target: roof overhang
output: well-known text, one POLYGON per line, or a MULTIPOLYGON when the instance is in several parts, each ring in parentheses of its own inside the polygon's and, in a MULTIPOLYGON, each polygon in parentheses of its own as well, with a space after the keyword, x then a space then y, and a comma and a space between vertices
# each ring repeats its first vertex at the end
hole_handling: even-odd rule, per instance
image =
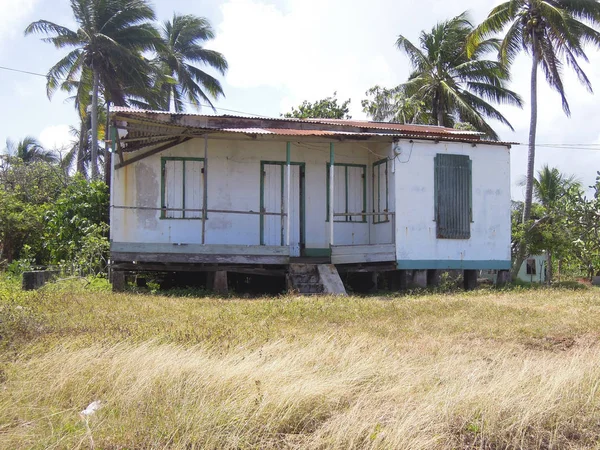
POLYGON ((300 119, 202 115, 196 114, 184 114, 123 108, 115 108, 111 114, 111 122, 118 131, 116 143, 119 153, 136 151, 146 148, 158 146, 168 148, 169 144, 176 145, 186 140, 208 136, 223 139, 238 139, 321 140, 330 142, 339 141, 369 141, 392 142, 404 139, 417 140, 458 142, 476 145, 490 145, 510 147, 514 143, 484 140, 480 133, 441 127, 329 119, 300 119))

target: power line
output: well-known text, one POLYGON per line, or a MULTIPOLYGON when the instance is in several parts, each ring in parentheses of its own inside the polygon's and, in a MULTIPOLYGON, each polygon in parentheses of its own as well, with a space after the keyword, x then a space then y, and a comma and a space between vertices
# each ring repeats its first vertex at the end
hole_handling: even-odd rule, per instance
MULTIPOLYGON (((9 71, 42 77, 47 79, 47 75, 39 73, 18 69, 2 66, 0 66, 0 69, 9 71)), ((214 106, 214 109, 252 116, 255 116, 264 118, 268 118, 268 116, 236 110, 220 107, 214 106)), ((181 102, 185 103, 192 106, 200 106, 209 108, 213 109, 213 106, 208 104, 201 104, 197 105, 189 101, 181 100, 181 102)), ((68 79, 61 78, 62 81, 66 81, 68 79)))
POLYGON ((47 75, 42 74, 28 71, 12 68, 8 67, 0 66, 0 69, 10 71, 27 74, 31 75, 40 76, 46 78, 47 78, 47 75))
MULTIPOLYGON (((556 143, 558 144, 536 144, 536 147, 554 149, 579 150, 600 150, 600 144, 584 143, 572 143, 562 144, 556 143)), ((4 66, 0 66, 0 69, 14 72, 32 75, 47 78, 47 75, 34 72, 17 69, 4 66)), ((269 116, 259 115, 261 114, 252 113, 220 107, 215 106, 214 109, 264 118, 269 118, 269 116)), ((183 100, 180 101, 192 106, 197 106, 199 105, 183 100)), ((214 107, 207 104, 201 104, 200 102, 199 106, 210 108, 214 107)), ((515 144, 518 146, 525 146, 528 144, 515 144)), ((64 78, 60 80, 67 81, 64 78)))

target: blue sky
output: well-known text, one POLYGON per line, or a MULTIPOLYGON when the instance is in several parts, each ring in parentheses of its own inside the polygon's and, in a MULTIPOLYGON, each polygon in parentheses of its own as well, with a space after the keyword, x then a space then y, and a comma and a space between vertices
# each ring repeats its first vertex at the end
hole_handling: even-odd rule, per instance
MULTIPOLYGON (((373 0, 368 2, 349 0, 154 0, 159 20, 168 19, 174 11, 205 16, 212 22, 218 36, 209 46, 224 53, 230 65, 229 73, 222 79, 226 97, 216 103, 217 107, 274 117, 307 99, 316 100, 337 92, 340 99, 352 98, 351 113, 354 118, 365 118, 359 106, 366 90, 375 84, 393 86, 405 80, 409 72, 408 62, 393 45, 399 33, 416 41, 421 30, 431 28, 436 22, 469 10, 474 21, 481 21, 498 0, 423 0, 419 1, 373 0)), ((62 147, 69 141, 68 126, 78 124, 73 106, 61 92, 49 100, 46 95, 44 78, 0 70, 0 97, 4 106, 0 111, 0 143, 9 138, 17 140, 27 135, 37 136, 48 147, 62 147)), ((64 53, 34 36, 24 37, 23 30, 30 22, 43 18, 74 28, 68 0, 0 0, 0 65, 44 74, 64 53)), ((566 77, 567 90, 573 113, 570 119, 564 116, 558 96, 543 85, 540 91, 540 119, 538 142, 542 144, 600 144, 600 118, 599 97, 586 92, 569 73, 566 77)), ((585 185, 592 184, 600 167, 600 150, 578 150, 541 147, 537 153, 537 167, 546 163, 578 176, 585 185)), ((529 120, 529 106, 524 109, 501 108, 515 128, 515 133, 500 124, 496 128, 504 140, 527 143, 529 120)), ((512 152, 513 198, 522 199, 522 189, 517 183, 525 174, 526 146, 515 146, 512 152)), ((513 88, 527 100, 530 64, 526 57, 521 57, 514 66, 513 88)), ((600 53, 589 50, 591 62, 584 66, 596 90, 600 91, 600 53)))

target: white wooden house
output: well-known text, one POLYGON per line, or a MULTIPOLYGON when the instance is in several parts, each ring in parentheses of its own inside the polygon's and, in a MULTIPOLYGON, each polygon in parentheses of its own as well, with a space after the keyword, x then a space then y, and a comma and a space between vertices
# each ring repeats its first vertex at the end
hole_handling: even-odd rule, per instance
POLYGON ((326 119, 297 120, 179 114, 118 108, 111 115, 113 160, 111 192, 111 260, 114 270, 216 270, 231 271, 284 269, 295 263, 329 263, 344 269, 391 271, 395 270, 486 269, 507 270, 510 266, 510 144, 483 140, 478 133, 438 127, 326 119))

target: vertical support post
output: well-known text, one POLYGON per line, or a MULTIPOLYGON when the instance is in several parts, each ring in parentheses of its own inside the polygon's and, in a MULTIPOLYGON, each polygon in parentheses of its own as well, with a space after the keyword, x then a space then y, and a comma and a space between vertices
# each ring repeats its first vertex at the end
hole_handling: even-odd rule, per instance
POLYGON ((286 246, 289 247, 290 245, 291 218, 290 216, 291 206, 291 142, 287 142, 286 151, 286 163, 287 167, 286 182, 287 195, 286 216, 286 246))
POLYGON ((330 235, 330 247, 333 247, 334 243, 334 183, 335 163, 334 144, 333 141, 330 145, 330 173, 329 180, 330 184, 329 189, 329 199, 330 197, 329 206, 329 213, 330 235))
POLYGON ((203 195, 202 228, 202 245, 206 244, 206 228, 207 206, 207 201, 208 197, 207 192, 208 185, 207 181, 208 165, 208 137, 206 134, 204 137, 204 152, 203 175, 203 195))

